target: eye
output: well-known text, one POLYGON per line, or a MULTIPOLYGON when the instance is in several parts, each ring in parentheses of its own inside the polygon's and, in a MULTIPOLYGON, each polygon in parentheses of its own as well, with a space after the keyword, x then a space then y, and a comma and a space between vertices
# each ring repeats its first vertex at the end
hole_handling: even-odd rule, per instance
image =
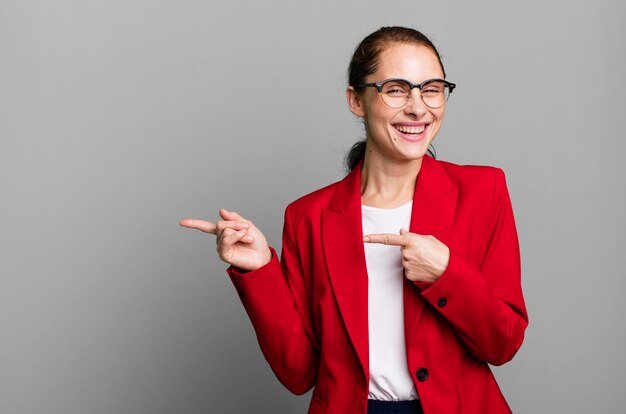
POLYGON ((441 90, 436 88, 431 88, 429 87, 428 89, 424 89, 423 92, 425 94, 436 94, 441 93, 441 90))
POLYGON ((439 94, 443 92, 445 88, 445 84, 442 82, 432 82, 434 83, 429 83, 423 87, 422 92, 423 95, 431 96, 439 94))
POLYGON ((395 82, 389 82, 384 85, 382 91, 384 93, 391 96, 404 96, 408 95, 409 91, 409 87, 401 83, 395 82))
POLYGON ((388 94, 404 94, 407 92, 401 88, 392 88, 387 91, 388 94))

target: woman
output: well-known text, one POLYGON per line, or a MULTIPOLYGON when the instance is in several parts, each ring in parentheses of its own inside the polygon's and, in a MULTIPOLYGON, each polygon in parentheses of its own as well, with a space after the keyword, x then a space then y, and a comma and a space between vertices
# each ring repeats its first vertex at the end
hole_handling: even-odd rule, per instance
POLYGON ((437 160, 426 154, 443 121, 446 100, 455 85, 445 80, 445 71, 435 46, 422 33, 406 27, 382 28, 366 37, 355 51, 349 69, 349 84, 346 94, 350 111, 365 121, 366 141, 355 144, 347 159, 351 172, 342 180, 300 198, 286 207, 281 261, 255 224, 234 212, 221 209, 218 223, 185 218, 180 224, 216 235, 219 257, 231 265, 227 271, 255 328, 261 350, 280 381, 291 391, 300 395, 314 387, 309 413, 506 413, 511 412, 487 364, 501 365, 512 358, 521 345, 528 320, 520 284, 520 260, 516 228, 503 172, 494 167, 462 166, 437 160))

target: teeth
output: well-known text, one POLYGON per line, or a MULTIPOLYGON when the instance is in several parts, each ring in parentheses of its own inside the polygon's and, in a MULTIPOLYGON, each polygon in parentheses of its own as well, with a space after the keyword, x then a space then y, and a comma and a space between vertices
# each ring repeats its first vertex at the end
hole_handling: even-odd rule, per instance
POLYGON ((425 128, 425 125, 422 125, 414 127, 404 126, 396 126, 396 129, 403 133, 416 134, 423 132, 425 128))

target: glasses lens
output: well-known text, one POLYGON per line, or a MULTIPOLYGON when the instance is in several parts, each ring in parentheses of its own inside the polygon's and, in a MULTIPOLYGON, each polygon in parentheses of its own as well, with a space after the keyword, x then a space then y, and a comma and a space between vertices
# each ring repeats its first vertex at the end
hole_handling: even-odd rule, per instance
POLYGON ((444 105, 448 98, 450 93, 450 89, 444 82, 438 81, 434 81, 428 83, 424 85, 421 91, 422 99, 426 105, 432 108, 438 108, 444 105))
POLYGON ((411 92, 410 86, 404 82, 400 81, 391 81, 385 83, 382 87, 381 94, 383 101, 389 106, 393 108, 399 108, 404 106, 407 102, 409 96, 411 92))

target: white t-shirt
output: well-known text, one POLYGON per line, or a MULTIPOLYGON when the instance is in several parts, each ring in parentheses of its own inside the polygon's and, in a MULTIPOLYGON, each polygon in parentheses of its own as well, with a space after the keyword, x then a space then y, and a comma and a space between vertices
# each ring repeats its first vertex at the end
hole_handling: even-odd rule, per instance
MULTIPOLYGON (((400 247, 375 243, 364 243, 368 280, 369 363, 370 369, 369 398, 377 400, 394 401, 419 399, 407 365, 404 326, 403 295, 403 273, 401 252, 400 247)), ((362 218, 363 234, 378 233, 390 233, 399 234, 400 228, 409 229, 412 207, 412 201, 395 208, 385 209, 362 205, 362 218)))

